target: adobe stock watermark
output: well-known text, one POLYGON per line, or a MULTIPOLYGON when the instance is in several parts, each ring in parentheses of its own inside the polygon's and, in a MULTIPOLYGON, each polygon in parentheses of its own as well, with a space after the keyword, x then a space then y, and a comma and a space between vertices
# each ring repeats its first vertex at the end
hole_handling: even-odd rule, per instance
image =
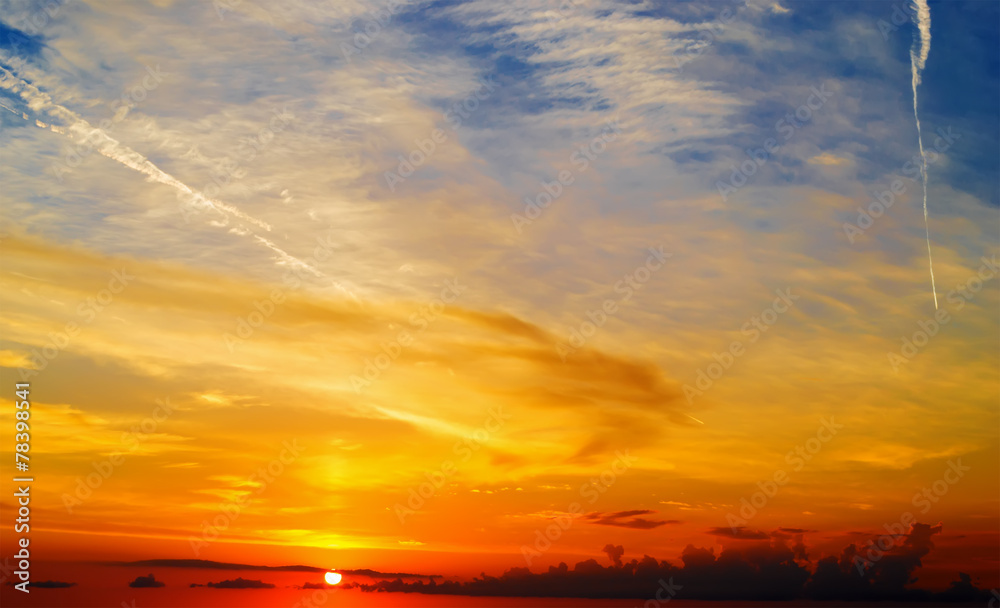
POLYGON ((220 20, 224 20, 225 16, 225 13, 234 10, 243 4, 244 0, 213 0, 212 5, 216 12, 220 20))
POLYGON ((330 597, 330 593, 325 588, 317 589, 315 589, 308 597, 302 598, 295 602, 290 608, 316 608, 325 604, 330 597))
MULTIPOLYGON (((385 171, 383 176, 386 186, 391 192, 395 192, 397 186, 411 177, 434 155, 440 145, 448 142, 449 136, 443 129, 435 128, 428 138, 415 140, 415 147, 406 155, 397 155, 399 162, 395 171, 385 171)), ((468 119, 480 106, 481 102, 487 100, 495 91, 497 87, 492 75, 479 78, 480 86, 462 100, 453 104, 451 108, 445 112, 443 116, 450 129, 455 133, 461 128, 463 121, 468 119)))
MULTIPOLYGON (((894 372, 898 372, 901 365, 909 364, 929 343, 931 338, 935 337, 945 325, 951 322, 951 314, 945 306, 935 311, 933 316, 916 322, 918 329, 909 337, 901 336, 901 345, 898 352, 887 352, 887 358, 894 372)), ((982 290, 986 282, 994 278, 1000 270, 997 258, 997 254, 993 254, 992 260, 988 260, 985 256, 981 258, 982 263, 976 274, 967 279, 965 283, 960 285, 948 292, 946 302, 954 307, 952 312, 958 312, 982 290)))
POLYGON ((406 3, 400 0, 388 0, 384 6, 373 11, 366 13, 363 22, 362 31, 356 31, 351 44, 342 41, 340 48, 343 58, 351 63, 353 55, 359 55, 371 45, 380 36, 396 14, 406 3))
POLYGON ((97 292, 96 296, 89 297, 78 304, 76 311, 81 320, 80 324, 73 321, 67 322, 64 326, 62 331, 50 332, 46 336, 50 339, 39 349, 31 349, 30 368, 19 368, 18 372, 23 381, 37 375, 47 367, 71 342, 80 332, 83 326, 89 325, 105 308, 111 304, 115 296, 123 292, 135 276, 130 274, 124 269, 111 271, 111 278, 108 282, 106 287, 97 292))
MULTIPOLYGON (((732 512, 727 513, 726 519, 734 535, 738 536, 752 518, 756 516, 789 480, 789 475, 784 469, 778 469, 773 474, 771 479, 757 482, 758 491, 754 492, 749 499, 745 497, 740 499, 740 507, 737 515, 732 512)), ((821 451, 822 447, 831 440, 844 425, 835 423, 833 416, 828 421, 825 417, 820 419, 821 424, 814 436, 805 441, 803 445, 797 445, 786 454, 785 462, 793 467, 793 472, 800 472, 812 458, 821 451)))
POLYGON ((177 195, 181 200, 179 207, 181 215, 185 223, 190 223, 193 216, 212 207, 211 203, 205 199, 213 199, 221 193, 222 188, 239 179, 244 178, 248 170, 241 162, 250 163, 295 119, 295 115, 289 111, 287 105, 279 109, 271 109, 272 116, 266 125, 258 129, 256 133, 244 137, 231 153, 218 163, 211 173, 211 181, 200 190, 177 195))
POLYGON ((653 273, 660 269, 673 254, 663 252, 664 246, 654 247, 647 248, 650 253, 645 262, 626 275, 614 285, 614 292, 622 296, 616 299, 606 298, 596 310, 587 310, 586 316, 589 320, 582 321, 579 326, 570 330, 568 344, 558 342, 555 350, 564 364, 568 357, 584 346, 589 338, 593 337, 609 318, 618 313, 619 305, 631 299, 635 291, 641 289, 650 279, 653 273))
MULTIPOLYGON (((875 541, 869 540, 867 553, 865 557, 855 553, 854 563, 859 574, 864 575, 866 570, 883 558, 885 554, 897 545, 899 539, 904 538, 916 522, 916 518, 913 513, 907 511, 901 514, 899 521, 882 525, 887 533, 878 537, 875 541)), ((932 503, 936 503, 949 492, 950 487, 958 483, 971 468, 962 464, 960 458, 946 462, 948 466, 941 478, 935 481, 928 487, 923 488, 913 496, 911 503, 915 507, 919 507, 921 515, 928 513, 932 507, 932 503)))
POLYGON ((617 116, 606 122, 600 133, 589 141, 572 152, 569 156, 569 160, 575 170, 560 170, 555 181, 549 182, 542 180, 541 187, 533 198, 528 196, 524 197, 525 205, 523 214, 514 213, 510 216, 514 227, 518 234, 522 234, 524 226, 531 224, 540 217, 545 209, 562 196, 566 188, 573 184, 580 175, 589 169, 591 163, 608 148, 608 144, 618 139, 621 131, 617 116))
MULTIPOLYGON (((842 227, 849 241, 853 245, 856 239, 875 224, 876 220, 881 217, 894 205, 897 196, 901 195, 907 191, 907 184, 900 179, 894 179, 886 190, 873 193, 873 200, 864 208, 857 206, 858 215, 855 222, 845 222, 842 227)), ((952 129, 948 126, 947 130, 937 129, 939 136, 935 138, 933 145, 935 150, 926 150, 928 167, 940 161, 940 155, 948 150, 956 140, 960 139, 963 135, 952 133, 952 129)), ((912 183, 920 179, 921 165, 920 155, 915 155, 901 166, 901 172, 912 183)))
MULTIPOLYGON (((731 173, 728 181, 716 180, 716 187, 723 200, 727 201, 728 197, 746 185, 749 181, 781 148, 778 138, 772 137, 764 141, 762 147, 755 150, 748 148, 745 152, 749 158, 739 165, 731 164, 731 173)), ((811 93, 803 104, 799 105, 793 112, 789 112, 775 123, 774 129, 783 142, 787 143, 799 130, 812 120, 813 114, 824 107, 834 93, 826 90, 827 83, 822 83, 818 89, 814 86, 810 87, 811 93)))
POLYGON ((896 32, 905 23, 917 23, 917 15, 915 6, 911 3, 902 4, 898 3, 893 3, 892 7, 893 9, 888 21, 880 17, 876 22, 876 26, 885 42, 888 41, 890 33, 896 32))
MULTIPOLYGON (((356 394, 360 394, 363 388, 368 387, 380 377, 383 372, 389 368, 405 349, 414 343, 414 336, 408 329, 402 329, 397 335, 395 339, 380 344, 381 352, 372 358, 366 358, 364 369, 360 375, 355 374, 350 377, 350 382, 356 394)), ((446 281, 438 296, 428 304, 423 306, 416 312, 410 315, 409 320, 411 327, 416 328, 414 333, 418 335, 427 329, 430 324, 441 316, 449 304, 453 303, 467 288, 458 284, 458 278, 446 281)))
POLYGON ((91 464, 95 472, 89 474, 84 477, 78 476, 76 480, 77 484, 73 494, 63 493, 62 501, 68 513, 72 514, 74 508, 81 505, 110 478, 117 468, 124 464, 127 456, 137 450, 141 443, 151 435, 156 432, 160 424, 166 420, 175 411, 167 398, 163 400, 156 400, 156 405, 151 414, 122 434, 120 441, 121 445, 128 448, 114 453, 102 460, 95 460, 91 464))
POLYGON ((671 576, 668 582, 661 578, 658 581, 659 586, 656 591, 654 597, 645 601, 642 608, 658 608, 662 605, 667 603, 684 587, 681 585, 675 585, 671 576))
MULTIPOLYGON (((264 298, 254 301, 252 309, 244 316, 237 317, 234 332, 224 332, 223 340, 229 352, 234 353, 237 347, 251 338, 254 334, 276 311, 278 307, 286 302, 288 291, 301 288, 308 274, 314 277, 322 277, 326 275, 314 269, 318 264, 326 261, 332 256, 336 246, 334 233, 330 231, 324 235, 316 237, 316 245, 309 256, 292 264, 282 277, 283 288, 274 289, 264 298)), ((334 281, 334 285, 342 290, 346 289, 338 282, 334 281)))
MULTIPOLYGON (((746 347, 742 341, 738 340, 731 343, 728 348, 720 353, 713 353, 714 362, 709 364, 704 368, 698 369, 694 386, 686 383, 682 389, 687 400, 688 406, 692 404, 695 397, 699 397, 714 386, 715 381, 721 378, 732 366, 737 359, 746 353, 746 347)), ((793 295, 789 286, 784 289, 774 290, 778 297, 757 316, 753 317, 741 327, 741 334, 748 337, 750 345, 756 343, 764 332, 768 331, 777 321, 780 314, 787 312, 801 296, 793 295)))
MULTIPOLYGON (((533 32, 537 31, 539 26, 544 27, 551 34, 558 23, 562 21, 579 9, 588 7, 586 0, 558 0, 558 6, 554 9, 546 9, 537 18, 533 20, 530 26, 533 32)), ((522 38, 516 38, 509 46, 516 57, 525 54, 532 54, 534 50, 530 42, 522 38)))
MULTIPOLYGON (((279 306, 286 302, 287 289, 297 289, 301 287, 307 273, 317 277, 324 276, 313 269, 316 265, 330 258, 335 247, 334 236, 331 231, 324 235, 316 238, 317 243, 310 255, 288 269, 282 277, 283 288, 275 288, 264 298, 254 301, 252 309, 244 316, 237 317, 234 332, 224 332, 223 340, 230 354, 235 353, 236 348, 251 338, 258 329, 275 313, 279 306)), ((342 287, 339 283, 335 282, 336 287, 342 287)))
POLYGON ((61 11, 67 5, 76 0, 49 0, 41 4, 39 10, 34 11, 31 15, 20 20, 16 25, 17 29, 31 36, 36 37, 40 36, 42 32, 61 11))
MULTIPOLYGON (((553 543, 559 540, 564 532, 571 528, 575 518, 584 514, 584 505, 579 501, 575 501, 568 505, 566 512, 553 518, 553 522, 543 529, 536 529, 532 546, 522 545, 520 549, 526 565, 530 567, 533 559, 540 557, 551 548, 553 543)), ((600 475, 591 478, 580 487, 579 491, 580 497, 586 499, 587 504, 591 505, 597 502, 601 496, 606 493, 617 480, 619 476, 628 471, 638 459, 629 455, 628 450, 623 453, 619 449, 616 453, 617 458, 600 475)))
POLYGON ((262 127, 255 133, 241 139, 239 144, 225 157, 217 164, 211 175, 212 181, 221 188, 231 183, 235 179, 241 179, 246 176, 247 170, 241 163, 252 163, 262 151, 275 139, 276 135, 284 131, 295 117, 285 105, 280 111, 276 109, 272 110, 273 115, 266 126, 262 127))
POLYGON ((394 511, 401 524, 405 523, 405 519, 423 508, 427 500, 433 497, 458 470, 458 466, 470 460, 474 454, 497 433, 501 430, 511 415, 503 412, 502 405, 488 409, 488 415, 482 426, 469 435, 454 444, 452 450, 454 454, 460 457, 458 464, 450 459, 444 460, 436 470, 424 474, 426 480, 409 490, 405 505, 398 502, 394 505, 394 511))
POLYGON ((558 7, 554 10, 546 10, 545 15, 546 19, 542 22, 551 29, 556 23, 562 20, 582 6, 587 6, 583 0, 561 0, 558 7))
POLYGON ((201 537, 189 536, 188 540, 195 557, 199 556, 204 547, 213 542, 235 522, 242 512, 252 504, 254 497, 263 493, 267 488, 272 483, 285 472, 286 467, 294 463, 305 447, 298 444, 298 438, 282 441, 282 449, 278 456, 249 476, 245 484, 255 488, 252 493, 241 493, 239 497, 219 505, 219 513, 210 520, 205 519, 201 525, 201 537))
POLYGON ((138 83, 125 89, 119 98, 113 101, 109 106, 113 114, 111 118, 102 119, 96 127, 86 131, 81 128, 71 128, 72 133, 82 133, 75 145, 67 148, 62 158, 50 164, 49 171, 58 182, 62 183, 64 175, 79 167, 87 157, 96 151, 100 151, 112 141, 106 134, 125 119, 130 111, 147 98, 148 94, 159 87, 169 73, 161 72, 159 64, 154 68, 147 65, 144 70, 148 73, 138 83))
POLYGON ((257 329, 261 327, 274 313, 278 307, 286 301, 286 296, 283 290, 275 288, 271 291, 267 297, 253 302, 253 309, 244 317, 237 317, 235 333, 223 333, 223 340, 230 354, 235 353, 236 347, 251 337, 257 329))
POLYGON ((679 72, 683 72, 685 64, 699 57, 715 43, 716 39, 724 33, 725 27, 735 19, 735 14, 733 10, 727 7, 720 12, 715 20, 699 32, 697 41, 693 44, 688 45, 682 49, 675 49, 672 54, 674 66, 679 72))

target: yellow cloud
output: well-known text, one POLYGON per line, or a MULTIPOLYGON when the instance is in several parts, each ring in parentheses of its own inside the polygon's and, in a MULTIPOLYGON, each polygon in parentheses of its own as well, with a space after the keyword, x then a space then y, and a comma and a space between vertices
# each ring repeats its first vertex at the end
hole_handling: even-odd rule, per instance
POLYGON ((0 367, 17 368, 36 369, 35 365, 30 359, 28 354, 21 352, 17 352, 10 350, 0 350, 0 367))
POLYGON ((811 164, 815 164, 829 166, 842 166, 850 164, 850 160, 844 157, 837 156, 830 153, 823 153, 809 159, 807 162, 811 164))

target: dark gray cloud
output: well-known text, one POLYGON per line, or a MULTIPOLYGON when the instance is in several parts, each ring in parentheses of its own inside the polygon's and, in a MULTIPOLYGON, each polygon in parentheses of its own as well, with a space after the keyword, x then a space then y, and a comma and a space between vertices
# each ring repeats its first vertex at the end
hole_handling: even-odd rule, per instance
MULTIPOLYGON (((67 582, 51 580, 47 580, 45 581, 39 581, 29 582, 28 586, 35 588, 67 588, 76 586, 78 584, 74 582, 67 582)), ((16 583, 9 580, 6 584, 13 587, 16 583)))
MULTIPOLYGON (((243 570, 297 572, 310 572, 319 573, 328 571, 328 568, 300 565, 270 566, 221 562, 197 559, 150 559, 146 560, 127 562, 104 562, 104 565, 124 567, 155 567, 197 569, 211 569, 236 571, 243 570)), ((385 572, 369 569, 341 569, 340 572, 350 575, 366 576, 372 578, 441 578, 441 575, 430 575, 414 573, 385 572)))
POLYGON ((707 531, 708 534, 739 540, 767 540, 771 535, 759 530, 752 530, 742 527, 730 528, 732 527, 714 527, 707 531))
POLYGON ((594 524, 627 528, 642 529, 651 529, 669 524, 675 524, 682 523, 678 520, 650 520, 636 516, 656 513, 656 511, 650 510, 629 510, 610 513, 606 513, 594 512, 584 515, 584 519, 589 521, 594 524))
POLYGON ((275 588, 275 584, 266 583, 259 580, 250 580, 239 577, 232 580, 226 580, 216 583, 211 582, 207 583, 207 587, 234 589, 262 589, 275 588))
POLYGON ((165 586, 165 583, 156 580, 152 573, 146 576, 138 576, 136 579, 129 583, 129 587, 138 588, 156 588, 165 586))

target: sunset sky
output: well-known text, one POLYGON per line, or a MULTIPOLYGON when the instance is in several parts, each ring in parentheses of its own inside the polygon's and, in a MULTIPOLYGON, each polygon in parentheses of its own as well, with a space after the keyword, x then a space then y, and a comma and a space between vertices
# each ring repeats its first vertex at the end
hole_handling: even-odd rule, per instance
POLYGON ((33 579, 69 581, 86 597, 85 562, 179 559, 437 574, 455 579, 594 559, 608 567, 605 545, 624 546, 624 559, 675 560, 690 546, 714 550, 787 544, 807 566, 878 537, 908 514, 918 523, 939 526, 914 586, 940 590, 964 571, 981 590, 1000 586, 1000 318, 998 6, 984 1, 931 3, 930 50, 918 89, 938 318, 928 266, 910 56, 917 31, 903 2, 668 2, 593 0, 356 1, 156 0, 123 3, 0 1, 0 353, 4 438, 2 560, 14 554, 14 383, 30 382, 33 579), (553 523, 562 528, 550 547, 537 541, 553 523), (859 218, 879 195, 889 208, 859 218))

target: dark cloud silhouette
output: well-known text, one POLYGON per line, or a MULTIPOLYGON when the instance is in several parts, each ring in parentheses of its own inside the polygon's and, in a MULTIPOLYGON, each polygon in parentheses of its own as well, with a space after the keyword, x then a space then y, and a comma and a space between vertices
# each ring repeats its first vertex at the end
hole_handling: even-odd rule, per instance
POLYGON ((589 521, 594 524, 638 529, 652 529, 663 525, 681 523, 679 520, 649 520, 635 516, 657 513, 652 510, 630 510, 628 511, 621 511, 607 514, 598 512, 592 512, 584 515, 584 519, 589 521))
POLYGON ((129 583, 129 587, 138 588, 156 588, 165 586, 165 582, 157 581, 152 573, 147 576, 139 576, 133 581, 129 583))
MULTIPOLYGON (((940 527, 917 523, 891 548, 863 569, 856 567, 856 558, 862 557, 856 545, 846 547, 841 556, 824 557, 813 567, 808 561, 803 534, 795 534, 794 546, 789 547, 785 539, 795 528, 778 529, 774 536, 762 532, 763 538, 734 543, 716 555, 714 550, 688 545, 682 552, 679 566, 647 556, 625 562, 623 547, 609 544, 603 549, 613 564, 605 568, 592 559, 578 563, 571 570, 564 562, 541 573, 533 573, 527 568, 513 567, 497 578, 484 574, 467 582, 437 581, 408 583, 400 579, 372 584, 348 583, 345 587, 370 592, 393 592, 512 597, 569 597, 650 599, 667 584, 677 593, 671 597, 693 600, 737 600, 776 601, 793 599, 867 601, 875 600, 945 602, 988 601, 990 592, 975 587, 967 574, 961 573, 945 592, 937 592, 908 588, 916 579, 912 576, 922 559, 933 547, 931 537, 941 531, 940 527)), ((719 528, 730 532, 719 536, 734 538, 732 530, 719 528)))
POLYGON ((366 576, 372 578, 417 578, 424 579, 443 578, 443 575, 431 575, 407 573, 388 573, 367 569, 358 569, 354 570, 344 569, 338 571, 346 575, 366 576))
POLYGON ((620 568, 622 564, 621 558, 624 553, 624 549, 622 545, 615 546, 611 544, 607 544, 602 551, 607 554, 609 558, 616 567, 620 568))
MULTIPOLYGON (((78 585, 74 582, 68 582, 49 580, 44 581, 28 582, 28 587, 39 588, 68 588, 78 585)), ((7 582, 7 586, 13 586, 17 583, 11 582, 7 582)))
POLYGON ((329 569, 300 565, 270 566, 254 565, 220 562, 196 559, 152 559, 130 562, 103 562, 103 565, 122 567, 147 567, 203 569, 238 570, 298 571, 303 572, 324 572, 329 569))
POLYGON ((779 527, 778 529, 771 532, 770 536, 774 538, 787 539, 794 539, 795 543, 792 547, 795 559, 808 562, 809 558, 804 541, 804 534, 818 532, 815 530, 810 530, 799 528, 793 528, 779 527))
POLYGON ((766 540, 773 535, 757 530, 752 530, 742 527, 715 527, 708 530, 707 533, 715 536, 719 536, 739 540, 766 540))
POLYGON ((795 543, 792 547, 795 559, 808 562, 809 561, 809 557, 806 551, 806 547, 804 543, 804 534, 799 533, 794 536, 795 543))
MULTIPOLYGON (((196 559, 151 559, 147 560, 128 562, 102 562, 102 565, 124 567, 151 567, 168 568, 238 570, 282 571, 293 572, 310 572, 321 573, 326 572, 330 569, 303 565, 268 566, 220 562, 196 559)), ((408 573, 386 573, 368 569, 358 569, 356 570, 338 570, 344 574, 364 576, 372 578, 442 578, 442 575, 431 575, 408 573)))
POLYGON ((811 530, 799 528, 793 528, 779 527, 775 533, 772 534, 776 534, 779 532, 789 534, 795 534, 816 533, 818 530, 811 530))
MULTIPOLYGON (((943 526, 914 523, 908 534, 896 535, 883 535, 870 541, 868 545, 859 548, 853 543, 845 548, 840 557, 829 556, 820 560, 807 588, 809 595, 818 599, 922 599, 924 592, 904 587, 917 580, 911 576, 915 569, 922 565, 921 559, 933 549, 932 536, 941 532, 943 526)), ((964 588, 959 580, 958 585, 958 589, 964 588)))
POLYGON ((207 587, 234 589, 265 589, 274 588, 275 584, 265 583, 259 580, 249 580, 238 577, 236 580, 225 580, 218 583, 207 582, 207 587))

